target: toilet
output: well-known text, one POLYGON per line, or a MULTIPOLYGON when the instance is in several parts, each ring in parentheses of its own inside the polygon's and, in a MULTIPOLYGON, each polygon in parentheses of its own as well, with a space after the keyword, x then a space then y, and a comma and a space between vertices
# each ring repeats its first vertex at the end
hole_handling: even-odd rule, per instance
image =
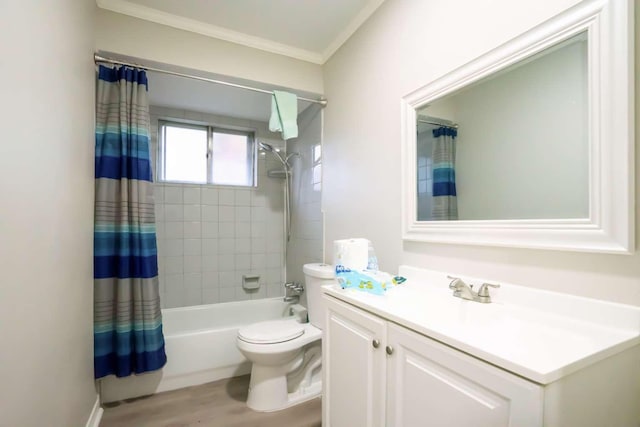
POLYGON ((301 323, 294 317, 256 323, 239 329, 237 339, 237 346, 240 351, 252 364, 251 376, 247 404, 253 410, 266 412, 280 410, 314 398, 321 394, 321 342, 325 311, 321 288, 324 285, 335 283, 334 269, 331 265, 315 263, 304 265, 305 285, 309 323, 301 323))

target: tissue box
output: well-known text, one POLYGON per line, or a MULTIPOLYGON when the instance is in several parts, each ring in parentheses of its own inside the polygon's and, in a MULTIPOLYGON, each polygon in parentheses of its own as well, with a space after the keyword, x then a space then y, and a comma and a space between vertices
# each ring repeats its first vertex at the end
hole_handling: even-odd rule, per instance
POLYGON ((336 279, 343 289, 352 288, 378 295, 381 295, 389 289, 397 285, 397 282, 394 277, 387 273, 377 271, 349 269, 339 264, 336 268, 336 279))

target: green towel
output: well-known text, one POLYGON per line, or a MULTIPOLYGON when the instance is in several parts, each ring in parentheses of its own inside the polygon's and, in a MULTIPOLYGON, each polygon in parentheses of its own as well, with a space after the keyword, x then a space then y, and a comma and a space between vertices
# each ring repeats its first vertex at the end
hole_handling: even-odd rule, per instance
POLYGON ((297 114, 297 96, 288 92, 278 91, 274 90, 274 94, 272 97, 271 115, 269 123, 269 127, 270 131, 275 132, 280 131, 284 140, 298 137, 297 114))

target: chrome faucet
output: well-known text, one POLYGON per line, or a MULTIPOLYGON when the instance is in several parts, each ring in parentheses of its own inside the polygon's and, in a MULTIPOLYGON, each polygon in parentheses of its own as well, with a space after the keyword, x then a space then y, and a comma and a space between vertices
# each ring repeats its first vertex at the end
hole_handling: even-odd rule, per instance
POLYGON ((488 287, 500 288, 500 285, 485 283, 482 284, 477 292, 473 291, 473 285, 468 285, 461 279, 456 277, 448 276, 447 277, 452 280, 449 285, 450 289, 454 290, 453 296, 456 297, 472 301, 483 303, 490 303, 491 300, 488 287))
POLYGON ((303 286, 301 284, 294 282, 289 282, 284 284, 285 289, 285 293, 284 302, 291 302, 298 303, 300 299, 300 296, 304 290, 303 286))

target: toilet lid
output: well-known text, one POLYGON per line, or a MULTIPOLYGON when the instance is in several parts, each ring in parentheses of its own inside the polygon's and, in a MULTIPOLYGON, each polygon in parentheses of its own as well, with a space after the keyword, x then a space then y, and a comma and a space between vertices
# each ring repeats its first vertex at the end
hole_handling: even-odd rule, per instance
POLYGON ((294 320, 289 319, 287 320, 279 320, 259 322, 239 329, 238 334, 239 338, 247 342, 263 344, 269 344, 289 341, 298 337, 304 333, 304 327, 299 323, 294 320))

